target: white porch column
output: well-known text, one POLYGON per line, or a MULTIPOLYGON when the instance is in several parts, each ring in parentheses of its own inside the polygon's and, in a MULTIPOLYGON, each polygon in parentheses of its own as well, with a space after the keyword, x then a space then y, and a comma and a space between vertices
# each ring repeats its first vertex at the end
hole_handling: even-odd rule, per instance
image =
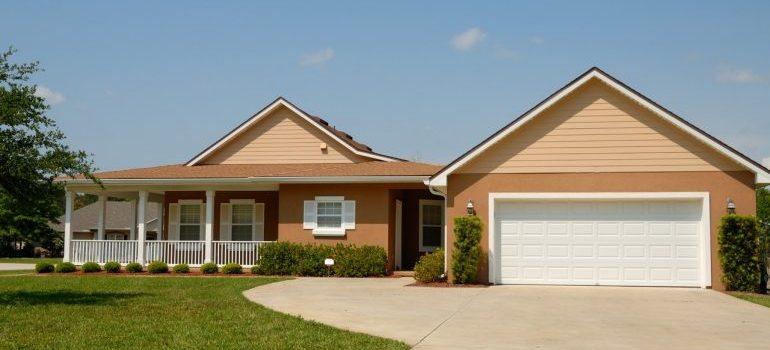
POLYGON ((97 240, 105 240, 105 228, 106 212, 106 208, 107 196, 101 193, 98 197, 98 207, 99 213, 98 211, 97 234, 97 240))
POLYGON ((205 228, 205 262, 212 262, 212 248, 213 232, 214 210, 214 204, 215 190, 206 190, 206 197, 205 228))
POLYGON ((64 243, 63 262, 71 262, 71 257, 70 251, 72 236, 72 223, 73 201, 74 193, 66 190, 65 197, 65 206, 64 229, 64 243))
POLYGON ((135 240, 136 238, 136 225, 137 221, 136 219, 137 215, 136 208, 136 200, 131 200, 129 201, 130 205, 131 217, 132 217, 131 221, 131 225, 129 229, 129 239, 131 240, 135 240))
POLYGON ((147 191, 139 191, 139 201, 137 211, 138 221, 137 225, 138 237, 137 241, 138 248, 138 252, 137 259, 140 264, 144 264, 145 256, 145 247, 146 229, 145 214, 147 205, 148 193, 147 191))

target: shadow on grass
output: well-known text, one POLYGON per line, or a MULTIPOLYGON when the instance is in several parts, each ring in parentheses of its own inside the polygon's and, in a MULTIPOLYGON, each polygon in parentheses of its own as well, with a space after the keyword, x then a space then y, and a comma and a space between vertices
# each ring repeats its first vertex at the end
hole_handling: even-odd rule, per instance
POLYGON ((4 292, 0 293, 0 306, 21 305, 105 305, 114 304, 119 301, 139 297, 147 293, 119 292, 80 292, 64 290, 52 290, 50 291, 20 291, 4 292))

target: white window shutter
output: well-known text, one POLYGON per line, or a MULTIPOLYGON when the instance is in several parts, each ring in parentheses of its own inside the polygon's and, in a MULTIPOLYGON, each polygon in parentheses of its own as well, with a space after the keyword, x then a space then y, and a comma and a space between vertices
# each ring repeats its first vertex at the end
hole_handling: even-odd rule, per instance
POLYGON ((343 221, 342 228, 347 229, 355 229, 356 206, 356 202, 353 200, 344 200, 343 203, 343 221))
POLYGON ((225 241, 230 241, 232 236, 231 225, 231 207, 229 203, 220 203, 220 226, 219 228, 220 240, 225 241))
POLYGON ((169 203, 168 216, 168 230, 169 240, 179 240, 179 203, 169 203))
POLYGON ((316 227, 317 205, 315 201, 311 200, 305 200, 304 203, 303 226, 303 229, 315 229, 316 227))
POLYGON ((265 205, 262 203, 255 203, 254 208, 254 219, 252 227, 253 227, 253 231, 252 236, 254 241, 264 241, 264 213, 265 205))

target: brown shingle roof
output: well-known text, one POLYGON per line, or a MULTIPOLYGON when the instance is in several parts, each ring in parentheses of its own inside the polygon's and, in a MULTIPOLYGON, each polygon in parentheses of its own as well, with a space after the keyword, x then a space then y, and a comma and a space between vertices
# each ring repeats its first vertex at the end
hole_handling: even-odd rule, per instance
POLYGON ((326 164, 224 164, 187 166, 180 164, 102 172, 94 174, 99 178, 104 179, 162 179, 221 178, 279 177, 301 177, 388 176, 430 176, 440 169, 440 165, 412 162, 386 162, 372 161, 360 163, 326 164))

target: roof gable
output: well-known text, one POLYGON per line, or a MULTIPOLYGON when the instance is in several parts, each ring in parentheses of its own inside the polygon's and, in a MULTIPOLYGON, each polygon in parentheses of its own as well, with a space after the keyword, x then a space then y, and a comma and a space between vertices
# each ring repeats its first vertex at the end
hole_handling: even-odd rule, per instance
POLYGON ((574 91, 595 78, 623 95, 631 99, 640 106, 702 143, 727 158, 756 174, 756 182, 761 183, 770 182, 770 171, 766 168, 676 115, 604 72, 595 66, 568 84, 491 136, 449 164, 432 177, 428 182, 433 186, 446 186, 448 175, 463 167, 493 146, 527 124, 534 118, 538 117, 550 108, 564 99, 574 91))
POLYGON ((351 136, 331 126, 321 118, 309 115, 283 98, 278 98, 260 111, 187 162, 186 165, 191 166, 202 164, 213 155, 229 145, 240 136, 246 133, 262 120, 267 119, 276 111, 285 109, 296 115, 298 120, 304 120, 310 128, 314 129, 315 133, 321 137, 326 138, 335 145, 327 145, 336 150, 338 149, 344 152, 368 160, 391 161, 400 161, 401 159, 383 155, 374 152, 367 146, 353 140, 351 136))

